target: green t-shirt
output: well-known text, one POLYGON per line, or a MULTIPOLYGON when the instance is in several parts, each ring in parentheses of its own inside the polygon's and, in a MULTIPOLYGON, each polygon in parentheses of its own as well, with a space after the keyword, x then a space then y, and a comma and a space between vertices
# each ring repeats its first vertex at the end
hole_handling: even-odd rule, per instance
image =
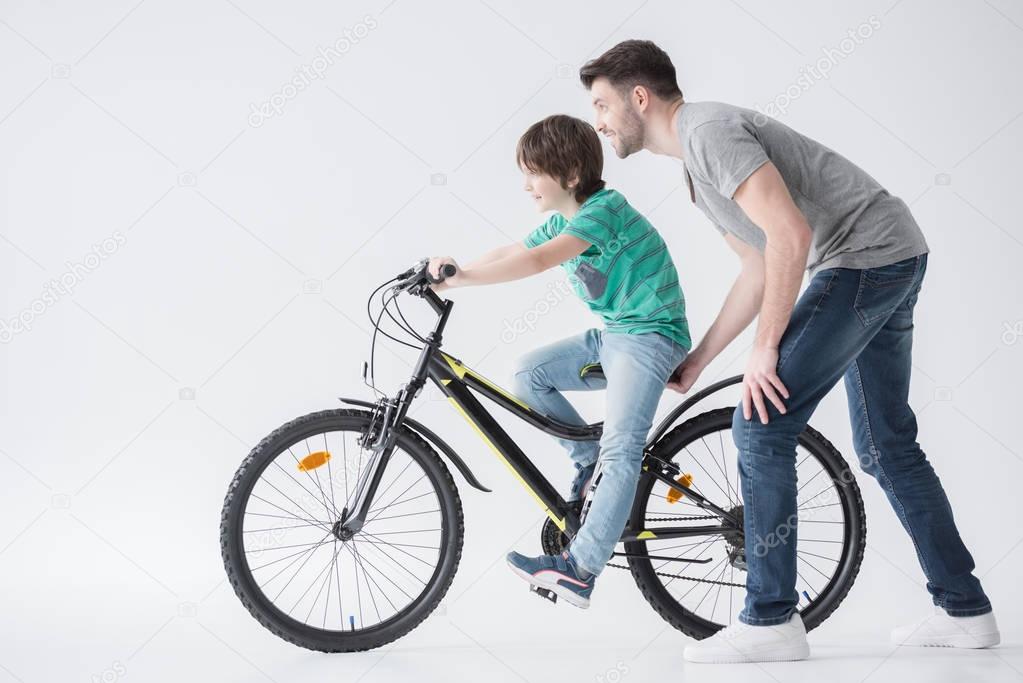
POLYGON ((558 212, 525 238, 524 245, 531 249, 563 233, 575 236, 590 243, 590 249, 562 264, 578 296, 604 321, 607 331, 634 334, 657 332, 677 342, 688 351, 691 345, 684 300, 677 273, 666 244, 652 225, 615 190, 603 189, 589 197, 569 222, 558 212))

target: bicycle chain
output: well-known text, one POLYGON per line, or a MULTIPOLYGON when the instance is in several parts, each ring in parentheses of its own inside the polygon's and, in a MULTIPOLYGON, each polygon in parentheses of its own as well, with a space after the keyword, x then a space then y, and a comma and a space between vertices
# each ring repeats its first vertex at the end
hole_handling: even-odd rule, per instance
MULTIPOLYGON (((676 578, 699 583, 745 588, 745 584, 739 584, 728 582, 719 581, 668 573, 654 570, 654 573, 659 576, 676 578)), ((609 562, 606 566, 629 570, 630 568, 627 566, 609 562)))
MULTIPOLYGON (((655 575, 681 579, 699 583, 745 588, 745 584, 741 584, 700 578, 658 571, 654 570, 655 575)), ((720 519, 715 515, 706 515, 704 516, 686 516, 664 517, 647 517, 644 521, 684 521, 706 519, 720 519)), ((606 566, 630 570, 629 566, 608 562, 606 566)))

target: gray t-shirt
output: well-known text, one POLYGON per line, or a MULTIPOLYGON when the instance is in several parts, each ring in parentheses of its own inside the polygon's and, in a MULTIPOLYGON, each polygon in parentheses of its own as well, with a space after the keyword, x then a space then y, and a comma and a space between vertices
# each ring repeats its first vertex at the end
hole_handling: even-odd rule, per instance
POLYGON ((763 252, 766 237, 732 198, 737 188, 761 165, 769 160, 776 166, 798 208, 802 211, 813 231, 813 241, 806 266, 812 275, 822 268, 841 267, 859 269, 878 267, 928 252, 928 246, 906 203, 888 192, 866 172, 836 152, 757 111, 717 102, 693 102, 683 104, 677 118, 692 201, 708 216, 722 234, 728 232, 763 252))

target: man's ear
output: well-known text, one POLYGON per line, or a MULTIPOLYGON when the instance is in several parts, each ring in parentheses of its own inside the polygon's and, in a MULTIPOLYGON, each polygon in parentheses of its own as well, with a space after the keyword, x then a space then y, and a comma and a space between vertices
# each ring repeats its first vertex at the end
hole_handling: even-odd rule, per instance
POLYGON ((642 85, 636 85, 633 89, 631 95, 632 102, 635 108, 640 112, 644 112, 649 105, 650 101, 650 94, 646 87, 642 85))

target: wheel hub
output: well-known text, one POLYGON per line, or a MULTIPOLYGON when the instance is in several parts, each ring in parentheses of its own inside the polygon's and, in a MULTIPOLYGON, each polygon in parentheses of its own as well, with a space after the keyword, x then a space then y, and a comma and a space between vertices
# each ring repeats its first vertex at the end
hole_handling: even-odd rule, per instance
POLYGON ((331 532, 336 539, 344 542, 353 538, 356 532, 342 525, 342 521, 338 520, 332 525, 331 532))

